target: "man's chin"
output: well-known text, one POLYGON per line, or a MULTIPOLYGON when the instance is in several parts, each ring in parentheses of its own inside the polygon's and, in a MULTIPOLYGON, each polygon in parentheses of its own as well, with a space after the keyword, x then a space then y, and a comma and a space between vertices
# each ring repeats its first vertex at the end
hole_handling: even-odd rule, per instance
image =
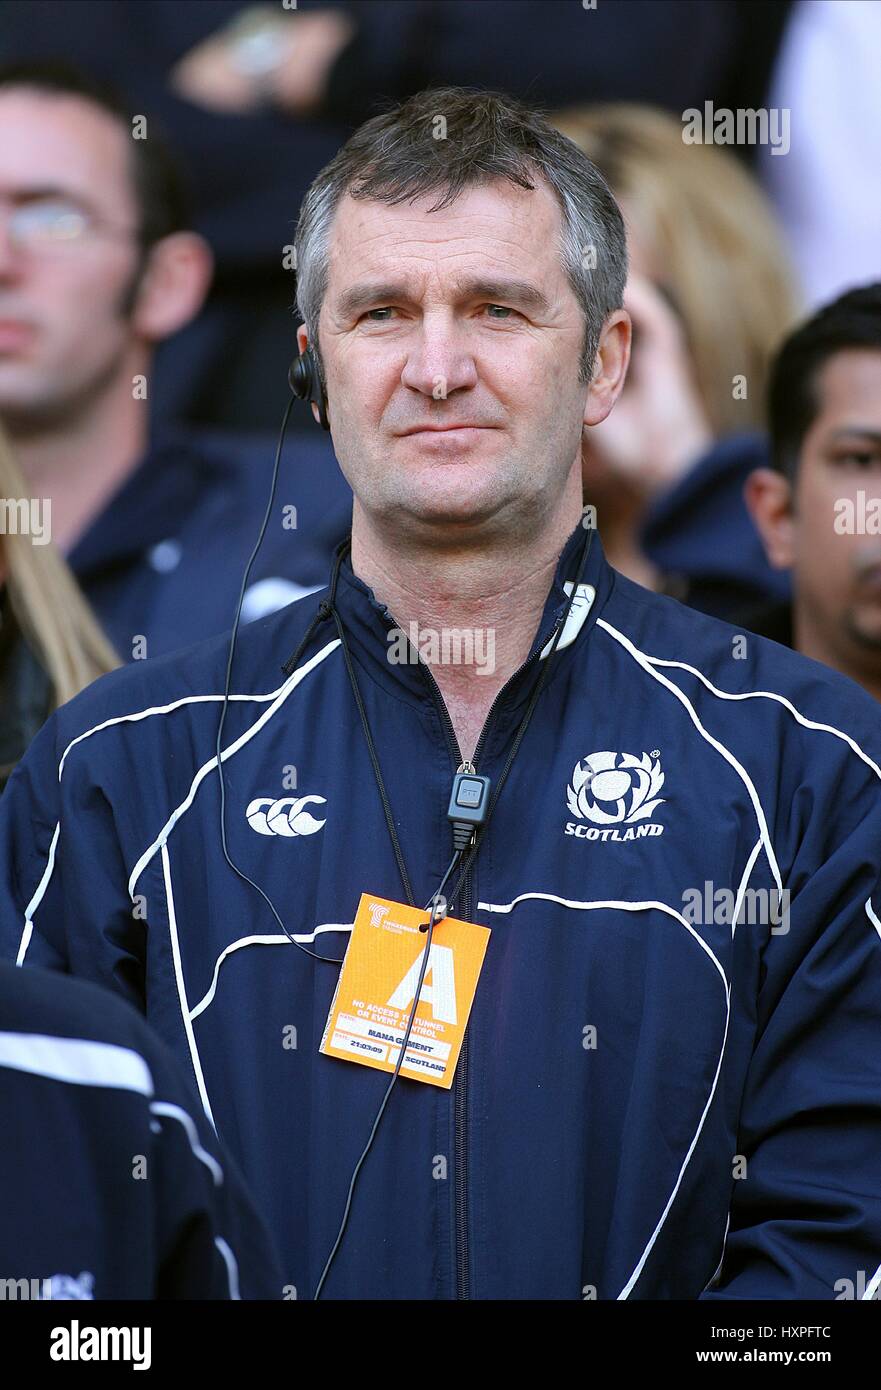
POLYGON ((402 502, 400 498, 387 515, 394 515, 400 526, 412 535, 430 539, 487 535, 499 526, 501 518, 509 512, 504 499, 461 495, 454 497, 410 498, 402 502))
POLYGON ((850 640, 864 652, 874 652, 881 655, 881 604, 874 603, 851 610, 846 616, 844 627, 850 640))
POLYGON ((25 392, 11 390, 7 392, 0 391, 0 418, 7 433, 13 436, 26 435, 40 430, 53 422, 54 414, 37 394, 30 395, 25 392))
POLYGON ((51 427, 67 418, 73 403, 70 393, 60 388, 56 377, 22 367, 14 368, 9 364, 0 363, 0 418, 8 433, 26 435, 51 427))

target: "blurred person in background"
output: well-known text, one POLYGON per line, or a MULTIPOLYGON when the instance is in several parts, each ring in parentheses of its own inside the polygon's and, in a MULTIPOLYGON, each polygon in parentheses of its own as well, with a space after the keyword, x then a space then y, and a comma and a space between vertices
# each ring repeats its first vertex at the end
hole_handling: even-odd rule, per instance
POLYGON ((5 1139, 0 1149, 0 1181, 5 1198, 0 1237, 0 1285, 5 1299, 97 1300, 116 1299, 281 1299, 282 1281, 272 1243, 237 1170, 220 1145, 175 1057, 129 1005, 97 986, 41 970, 23 972, 4 960, 0 965, 0 1121, 5 1139))
MULTIPOLYGON (((217 438, 168 426, 150 431, 149 403, 154 350, 198 313, 211 278, 211 254, 204 238, 187 229, 183 197, 174 166, 151 125, 142 132, 113 92, 69 69, 53 65, 0 70, 0 410, 31 496, 51 500, 52 533, 113 644, 125 660, 158 655, 232 626, 241 577, 266 509, 275 441, 217 438)), ((309 592, 325 579, 329 549, 346 531, 350 500, 327 443, 316 441, 299 461, 296 487, 286 479, 242 612, 245 622, 309 592)), ((288 396, 280 364, 277 394, 288 396)))
MULTIPOLYGON (((648 101, 676 112, 737 87, 752 98, 761 91, 766 57, 764 6, 749 18, 749 73, 743 73, 744 6, 727 0, 666 0, 663 5, 621 0, 587 9, 575 0, 380 0, 246 4, 238 0, 124 0, 5 0, 0 19, 0 45, 17 58, 65 56, 104 80, 123 81, 131 107, 160 120, 188 177, 196 228, 209 239, 218 269, 206 308, 184 331, 165 343, 157 356, 153 410, 160 416, 209 425, 261 431, 275 405, 278 364, 290 351, 289 307, 294 297, 294 270, 284 253, 293 239, 294 214, 315 174, 331 159, 350 131, 386 101, 448 83, 499 88, 550 108, 590 100, 648 101)), ((310 430, 311 416, 300 407, 292 412, 291 427, 310 430)))
POLYGON ((635 327, 631 368, 615 413, 593 431, 584 451, 585 500, 595 505, 605 548, 614 567, 648 587, 664 589, 707 612, 724 617, 745 600, 786 596, 786 583, 767 564, 740 494, 747 472, 768 457, 761 430, 766 377, 771 354, 797 312, 784 246, 763 196, 751 175, 731 153, 716 147, 684 144, 682 123, 663 111, 624 103, 562 112, 554 123, 590 156, 612 187, 626 220, 631 266, 625 302, 635 327))
POLYGON ((771 373, 768 410, 773 466, 755 470, 746 482, 745 497, 772 565, 792 574, 793 601, 743 615, 743 625, 844 673, 881 700, 881 282, 848 291, 797 328, 782 346, 771 373))
POLYGON ((757 168, 786 234, 809 310, 817 309, 852 286, 881 278, 881 182, 878 177, 878 133, 881 116, 878 70, 881 47, 881 7, 873 0, 800 0, 788 12, 776 63, 772 66, 767 101, 772 109, 792 111, 793 145, 786 158, 776 158, 768 147, 761 149, 757 168))
POLYGON ((0 430, 0 501, 3 507, 3 532, 0 536, 0 789, 50 713, 102 674, 121 664, 83 597, 67 565, 42 529, 35 537, 29 522, 34 515, 40 527, 49 525, 51 514, 35 514, 25 483, 13 459, 7 440, 0 430))

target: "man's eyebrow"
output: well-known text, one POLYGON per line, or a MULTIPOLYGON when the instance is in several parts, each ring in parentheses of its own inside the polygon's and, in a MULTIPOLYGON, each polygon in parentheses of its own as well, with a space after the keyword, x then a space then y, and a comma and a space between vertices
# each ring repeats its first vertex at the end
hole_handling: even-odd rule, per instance
MULTIPOLYGON (((459 298, 463 300, 478 299, 493 303, 512 302, 541 313, 547 313, 550 307, 546 296, 533 284, 520 280, 477 278, 460 282, 456 287, 459 298)), ((409 291, 405 285, 391 282, 365 282, 351 286, 340 294, 336 307, 341 318, 347 319, 368 308, 387 303, 398 303, 408 301, 409 291)))
POLYGON ((76 189, 59 185, 36 185, 15 189, 9 196, 11 201, 17 206, 25 206, 31 203, 50 200, 62 200, 77 204, 86 212, 94 213, 96 209, 94 202, 89 196, 76 189))
POLYGON ((529 282, 515 279, 483 278, 476 278, 459 283, 459 294, 466 299, 478 299, 493 303, 505 301, 518 302, 522 307, 532 309, 541 313, 547 313, 550 308, 549 300, 538 287, 529 282))
POLYGON ((843 439, 848 439, 857 436, 863 438, 870 439, 875 443, 881 443, 881 430, 857 425, 842 427, 835 430, 829 436, 830 443, 843 439))
POLYGON ((337 313, 344 319, 351 317, 366 308, 387 302, 395 301, 399 302, 407 298, 407 291, 405 285, 380 282, 364 282, 355 285, 342 292, 337 301, 337 313))

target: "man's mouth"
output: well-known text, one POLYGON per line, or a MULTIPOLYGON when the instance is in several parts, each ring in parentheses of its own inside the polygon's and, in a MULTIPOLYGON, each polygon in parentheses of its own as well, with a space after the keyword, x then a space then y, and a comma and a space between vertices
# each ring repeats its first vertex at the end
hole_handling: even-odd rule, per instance
POLYGON ((443 450, 449 447, 462 447, 477 444, 485 433, 489 432, 494 427, 464 424, 460 425, 451 425, 418 427, 408 431, 400 437, 416 442, 421 446, 443 450))
POLYGON ((27 345, 33 336, 35 330, 32 325, 21 320, 0 317, 0 352, 12 352, 18 350, 27 345))
POLYGON ((881 596, 881 563, 861 570, 857 578, 857 589, 874 597, 881 596))

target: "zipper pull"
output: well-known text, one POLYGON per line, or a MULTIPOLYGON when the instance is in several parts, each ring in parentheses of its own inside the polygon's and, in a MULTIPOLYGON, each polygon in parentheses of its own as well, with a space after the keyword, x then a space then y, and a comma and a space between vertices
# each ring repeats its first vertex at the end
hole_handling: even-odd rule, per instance
POLYGON ((465 761, 457 768, 457 775, 465 774, 474 775, 475 773, 475 767, 471 762, 465 761))

